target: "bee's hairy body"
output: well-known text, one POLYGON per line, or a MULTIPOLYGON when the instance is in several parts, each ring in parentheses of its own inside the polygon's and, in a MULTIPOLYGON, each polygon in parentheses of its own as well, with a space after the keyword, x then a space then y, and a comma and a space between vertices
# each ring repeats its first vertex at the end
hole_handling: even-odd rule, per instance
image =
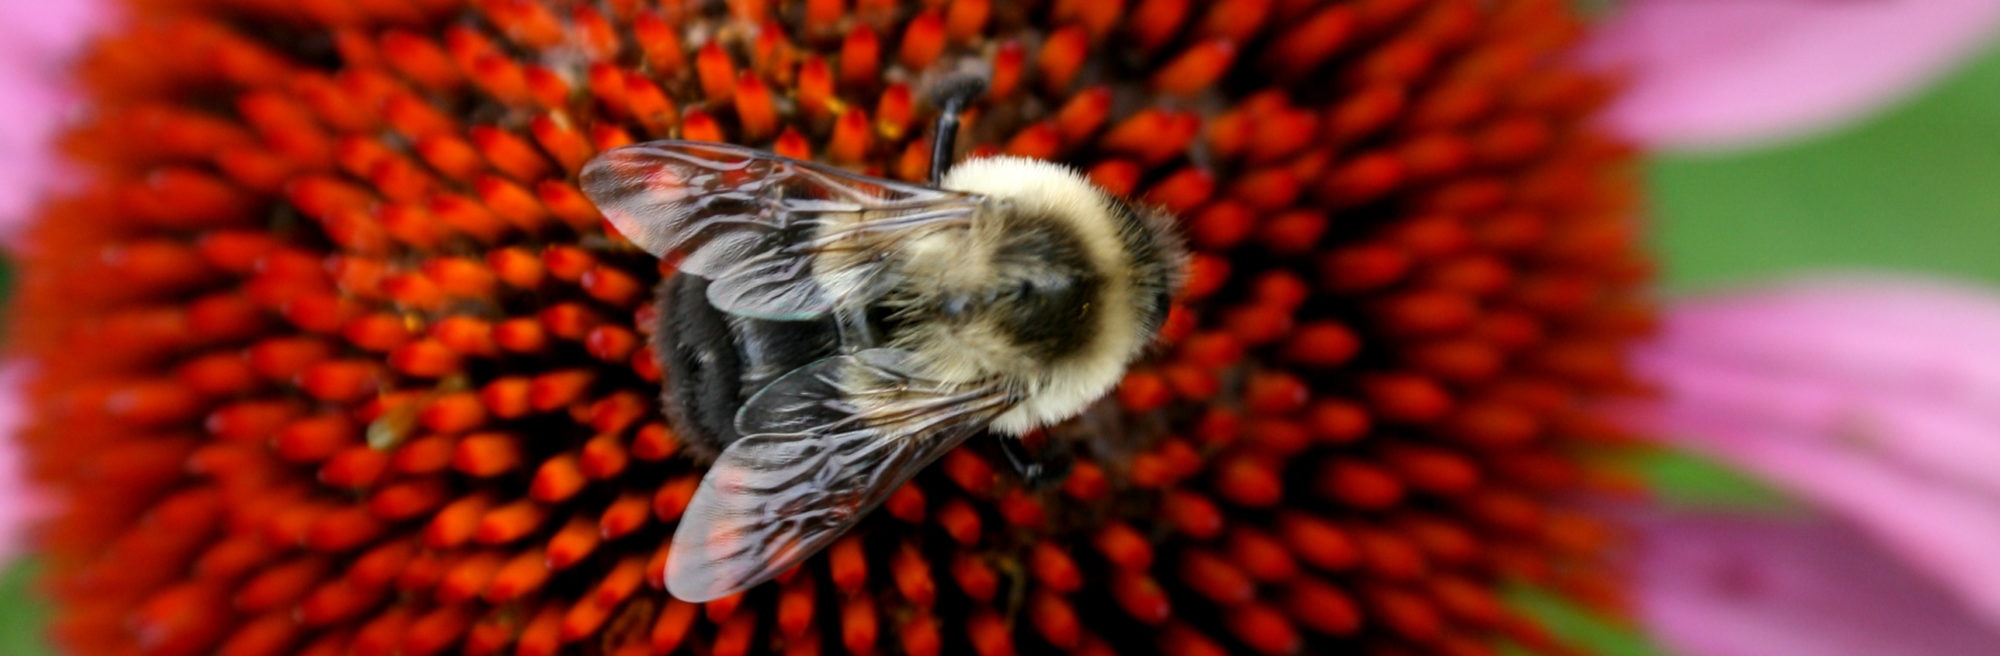
MULTIPOLYGON (((657 352, 667 373, 664 395, 669 417, 685 440, 719 451, 736 437, 732 416, 748 397, 783 373, 839 353, 842 318, 858 319, 879 345, 911 352, 929 377, 953 384, 995 380, 1022 400, 989 424, 993 431, 1014 436, 1071 417, 1109 390, 1159 329, 1183 262, 1167 217, 1140 210, 1105 194, 1067 168, 1034 160, 990 157, 962 162, 940 184, 943 188, 980 194, 987 198, 971 228, 932 231, 887 250, 864 243, 838 244, 818 256, 819 270, 842 270, 842 258, 892 257, 896 283, 863 307, 837 307, 832 315, 805 321, 777 321, 736 316, 716 310, 704 299, 705 279, 685 274, 671 277, 661 286, 657 352)), ((822 276, 819 283, 839 296, 847 280, 822 276)), ((867 222, 894 218, 863 212, 852 221, 867 222)))
MULTIPOLYGON (((597 156, 581 174, 584 189, 622 236, 656 257, 681 257, 660 289, 654 347, 665 375, 662 397, 666 418, 693 453, 713 459, 676 526, 664 582, 672 595, 691 602, 716 599, 768 580, 823 548, 930 463, 979 433, 1017 435, 1076 416, 1111 389, 1162 327, 1185 260, 1170 218, 1126 205, 1060 165, 1019 158, 979 158, 933 174, 937 187, 883 180, 731 145, 667 140, 618 148, 597 156)), ((1003 439, 1002 450, 1030 485, 1049 470, 1003 439)), ((938 157, 948 156, 952 109, 940 121, 938 157)))

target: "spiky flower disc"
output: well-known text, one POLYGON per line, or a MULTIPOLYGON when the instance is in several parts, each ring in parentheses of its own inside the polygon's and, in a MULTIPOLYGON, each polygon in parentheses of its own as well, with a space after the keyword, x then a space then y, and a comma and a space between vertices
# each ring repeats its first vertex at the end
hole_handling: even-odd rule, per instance
POLYGON ((38 362, 27 441, 36 472, 64 502, 43 535, 60 645, 75 653, 224 654, 1040 653, 1493 653, 1499 643, 1563 650, 1495 596, 1512 581, 1542 585, 1598 605, 1614 603, 1598 558, 1603 529, 1558 501, 1611 480, 1586 459, 1621 440, 1585 404, 1623 389, 1620 347, 1645 324, 1624 151, 1587 123, 1606 88, 1560 55, 1580 27, 1558 0, 1193 0, 588 2, 505 0, 187 0, 139 2, 81 69, 95 103, 67 144, 86 169, 77 194, 48 208, 27 243, 14 323, 20 348, 38 362), (1091 413, 1049 433, 1082 444, 1083 459, 1057 489, 1025 490, 982 442, 950 454, 842 541, 779 582, 705 606, 673 601, 660 588, 666 540, 702 472, 661 422, 645 315, 662 266, 611 235, 574 185, 577 167, 601 149, 659 137, 728 141, 912 180, 927 169, 927 80, 961 68, 990 74, 991 90, 968 116, 971 149, 1064 160, 1106 188, 1177 211, 1198 254, 1160 349, 1091 413))

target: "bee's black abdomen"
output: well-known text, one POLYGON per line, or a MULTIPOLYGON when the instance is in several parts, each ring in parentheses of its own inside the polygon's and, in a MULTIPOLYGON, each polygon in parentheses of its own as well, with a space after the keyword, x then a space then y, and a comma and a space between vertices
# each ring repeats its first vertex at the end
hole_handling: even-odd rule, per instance
POLYGON ((708 279, 682 273, 666 279, 658 290, 659 313, 653 337, 664 375, 662 401, 667 419, 682 442, 711 457, 740 437, 733 420, 744 401, 775 379, 795 369, 834 354, 838 335, 830 321, 767 321, 731 315, 715 308, 707 299, 708 279))
POLYGON ((664 413, 681 441, 712 457, 738 437, 733 426, 734 409, 742 404, 739 382, 743 366, 725 316, 709 304, 705 296, 708 280, 692 275, 673 275, 663 282, 659 291, 659 313, 653 336, 664 373, 662 400, 664 413))

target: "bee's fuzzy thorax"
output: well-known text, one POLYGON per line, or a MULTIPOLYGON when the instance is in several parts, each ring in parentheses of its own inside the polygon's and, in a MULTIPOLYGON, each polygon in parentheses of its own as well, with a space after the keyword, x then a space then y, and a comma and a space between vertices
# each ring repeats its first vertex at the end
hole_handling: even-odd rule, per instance
POLYGON ((1039 358, 1031 349, 967 344, 972 335, 950 340, 937 358, 959 372, 978 370, 1003 377, 1007 384, 1023 392, 1023 402, 991 423, 994 431, 1015 435, 1069 418, 1107 392, 1119 380, 1130 361, 1151 341, 1165 308, 1152 307, 1162 287, 1171 284, 1170 255, 1157 245, 1176 243, 1171 236, 1150 235, 1168 226, 1133 215, 1132 209, 1102 191, 1072 169, 1045 161, 1015 157, 990 157, 961 162, 941 181, 944 188, 981 194, 1004 201, 1006 211, 992 213, 992 220, 973 228, 971 251, 983 253, 1000 247, 996 244, 1030 230, 1059 230, 1078 245, 1094 282, 1089 303, 1093 308, 1078 325, 1061 327, 1079 333, 1082 345, 1060 355, 1039 358))

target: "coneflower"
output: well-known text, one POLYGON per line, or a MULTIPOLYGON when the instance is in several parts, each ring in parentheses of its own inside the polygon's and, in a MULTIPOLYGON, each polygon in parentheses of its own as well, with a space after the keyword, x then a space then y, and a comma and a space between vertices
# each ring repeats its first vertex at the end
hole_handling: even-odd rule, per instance
POLYGON ((27 239, 13 321, 20 347, 37 362, 30 462, 64 504, 42 537, 60 644, 74 653, 256 654, 1043 653, 1495 653, 1504 642, 1551 654, 1567 650, 1498 599, 1505 584, 1537 584, 1598 607, 1616 606, 1615 586, 1598 558, 1607 532, 1561 500, 1621 482, 1594 463, 1625 442, 1586 403, 1628 390, 1621 350, 1648 322, 1626 150, 1588 122, 1610 87, 1561 57, 1580 27, 1559 0, 1292 0, 643 2, 219 0, 130 3, 128 26, 103 40, 82 68, 94 109, 67 144, 88 172, 77 193, 48 207, 27 239), (1108 190, 1176 211, 1197 254, 1160 346, 1086 419, 1052 429, 1088 445, 1060 486, 1024 487, 983 440, 948 455, 833 547, 778 581, 707 605, 672 600, 661 587, 669 535, 703 471, 661 420, 647 314, 661 263, 623 244, 576 188, 575 172, 596 151, 661 137, 729 142, 916 181, 930 166, 924 80, 959 69, 989 76, 963 138, 974 154, 1006 152, 1067 162, 1108 190))

